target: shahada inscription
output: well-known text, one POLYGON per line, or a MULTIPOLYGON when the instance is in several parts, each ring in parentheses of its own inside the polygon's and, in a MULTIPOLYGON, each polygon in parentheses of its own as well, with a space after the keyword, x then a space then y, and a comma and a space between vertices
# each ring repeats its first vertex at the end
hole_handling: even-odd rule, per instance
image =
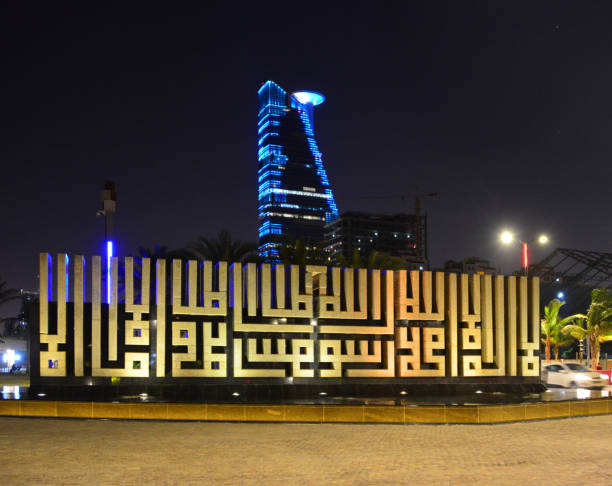
POLYGON ((41 377, 127 377, 165 379, 198 378, 210 380, 240 378, 321 380, 367 378, 375 379, 477 377, 539 377, 539 282, 537 278, 451 274, 411 271, 388 271, 312 266, 235 264, 158 259, 112 258, 108 269, 99 256, 92 257, 87 268, 84 256, 57 255, 54 263, 49 253, 40 254, 39 356, 41 377))

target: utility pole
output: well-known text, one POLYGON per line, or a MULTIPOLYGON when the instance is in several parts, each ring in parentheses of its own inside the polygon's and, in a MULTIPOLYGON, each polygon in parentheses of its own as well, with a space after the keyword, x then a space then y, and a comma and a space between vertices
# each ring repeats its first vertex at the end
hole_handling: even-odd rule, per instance
POLYGON ((421 218, 421 200, 425 198, 432 197, 437 197, 438 193, 425 193, 423 194, 417 194, 415 197, 415 220, 416 238, 417 252, 420 259, 424 262, 427 258, 427 253, 424 247, 424 238, 425 226, 421 218))
POLYGON ((104 188, 101 193, 102 205, 102 209, 97 212, 98 216, 102 215, 105 216, 105 241, 113 240, 112 239, 113 219, 116 208, 116 197, 115 182, 110 180, 104 181, 104 188))
POLYGON ((104 188, 101 193, 102 205, 102 209, 97 211, 96 216, 105 216, 105 236, 106 268, 107 303, 110 303, 111 297, 111 278, 110 274, 111 264, 111 260, 113 256, 113 241, 112 237, 113 233, 113 224, 114 214, 116 210, 116 197, 115 182, 107 179, 104 183, 104 188))
POLYGON ((590 342, 588 338, 585 339, 586 344, 587 358, 586 364, 587 368, 590 368, 591 366, 591 351, 590 342))

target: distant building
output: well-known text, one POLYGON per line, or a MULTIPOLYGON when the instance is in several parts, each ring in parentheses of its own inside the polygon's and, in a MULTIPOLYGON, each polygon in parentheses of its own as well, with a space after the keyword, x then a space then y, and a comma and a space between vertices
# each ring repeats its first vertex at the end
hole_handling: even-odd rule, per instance
POLYGON ((337 259, 341 253, 350 260, 354 250, 358 250, 362 255, 367 255, 373 250, 401 258, 405 261, 408 268, 428 268, 427 245, 426 216, 420 216, 421 224, 417 225, 415 215, 406 214, 386 215, 358 212, 345 212, 336 220, 326 225, 325 230, 326 247, 333 259, 337 259), (417 231, 421 231, 422 249, 417 246, 417 231))
POLYGON ((289 94, 274 82, 268 81, 259 89, 258 136, 258 185, 259 255, 269 262, 279 261, 279 247, 283 242, 299 239, 308 246, 324 241, 324 226, 338 218, 338 211, 315 138, 313 112, 314 108, 326 99, 319 93, 303 91, 289 94))
POLYGON ((481 274, 486 274, 497 275, 501 274, 500 269, 493 267, 489 261, 475 257, 471 257, 460 261, 449 260, 444 264, 444 272, 449 273, 481 274))

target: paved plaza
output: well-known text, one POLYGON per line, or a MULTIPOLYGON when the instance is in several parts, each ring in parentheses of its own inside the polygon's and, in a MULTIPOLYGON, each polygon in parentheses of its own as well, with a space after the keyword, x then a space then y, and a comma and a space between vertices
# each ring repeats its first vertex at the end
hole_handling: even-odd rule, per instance
POLYGON ((560 485, 584 483, 595 484, 612 484, 612 415, 494 425, 352 425, 167 422, 16 418, 0 418, 0 485, 35 484, 129 484, 268 485, 471 484, 535 484, 560 485))

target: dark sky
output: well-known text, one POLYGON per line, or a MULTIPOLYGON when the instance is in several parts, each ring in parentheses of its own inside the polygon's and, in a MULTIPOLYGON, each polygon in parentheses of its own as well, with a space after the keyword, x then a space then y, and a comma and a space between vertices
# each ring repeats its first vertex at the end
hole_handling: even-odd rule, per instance
POLYGON ((315 110, 317 138, 340 211, 356 209, 393 213, 413 211, 413 199, 364 199, 373 196, 439 192, 439 198, 425 201, 429 220, 429 252, 434 267, 447 260, 476 256, 487 258, 507 272, 519 267, 519 248, 500 248, 496 235, 506 226, 529 238, 544 230, 552 239, 551 249, 533 249, 532 260, 540 259, 556 246, 611 251, 610 192, 612 149, 612 5, 608 2, 459 1, 427 2, 256 2, 140 3, 82 2, 78 4, 14 2, 2 12, 0 35, 2 46, 1 232, 0 277, 14 287, 35 288, 38 251, 101 254, 104 220, 95 216, 104 179, 115 179, 118 193, 116 234, 120 255, 157 243, 177 248, 201 235, 212 236, 225 227, 239 239, 256 240, 256 91, 269 78, 288 90, 309 89, 325 93, 327 101, 315 110))

